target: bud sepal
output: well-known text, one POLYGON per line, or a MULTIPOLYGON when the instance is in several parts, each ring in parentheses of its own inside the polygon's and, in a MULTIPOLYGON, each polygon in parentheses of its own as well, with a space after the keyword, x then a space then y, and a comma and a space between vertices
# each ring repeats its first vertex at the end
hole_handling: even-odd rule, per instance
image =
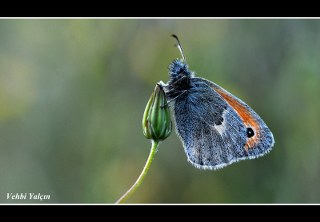
POLYGON ((143 115, 142 124, 143 132, 144 136, 148 139, 152 139, 155 141, 160 141, 165 139, 171 134, 172 130, 172 122, 170 116, 170 112, 167 101, 165 93, 161 84, 157 83, 153 92, 147 104, 143 115))

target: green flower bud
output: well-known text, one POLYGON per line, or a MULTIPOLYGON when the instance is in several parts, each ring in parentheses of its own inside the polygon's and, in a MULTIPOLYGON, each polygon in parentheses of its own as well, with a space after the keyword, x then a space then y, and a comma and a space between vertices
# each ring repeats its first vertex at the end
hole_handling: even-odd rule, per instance
POLYGON ((144 136, 148 139, 153 139, 154 141, 158 141, 166 139, 171 133, 172 129, 172 124, 170 116, 170 113, 165 94, 161 85, 160 84, 156 84, 155 88, 148 102, 143 115, 142 124, 143 132, 144 136))

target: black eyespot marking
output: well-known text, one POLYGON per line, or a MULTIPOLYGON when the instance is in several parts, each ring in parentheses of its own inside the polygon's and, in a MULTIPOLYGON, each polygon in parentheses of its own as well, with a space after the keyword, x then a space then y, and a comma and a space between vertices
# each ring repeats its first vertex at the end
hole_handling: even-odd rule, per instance
POLYGON ((221 125, 223 123, 224 119, 221 117, 219 118, 214 122, 216 126, 217 125, 221 125))
POLYGON ((254 136, 255 135, 253 129, 250 127, 248 127, 247 130, 247 137, 250 138, 254 136))

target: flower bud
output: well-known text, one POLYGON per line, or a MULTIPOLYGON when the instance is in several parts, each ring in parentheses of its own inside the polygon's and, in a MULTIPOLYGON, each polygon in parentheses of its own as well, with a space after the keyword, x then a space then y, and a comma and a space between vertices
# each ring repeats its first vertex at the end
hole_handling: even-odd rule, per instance
POLYGON ((142 124, 143 132, 144 136, 148 139, 153 139, 154 141, 158 141, 166 139, 171 133, 172 129, 172 124, 170 116, 170 113, 165 94, 161 85, 160 84, 156 84, 155 88, 148 102, 143 115, 142 124))

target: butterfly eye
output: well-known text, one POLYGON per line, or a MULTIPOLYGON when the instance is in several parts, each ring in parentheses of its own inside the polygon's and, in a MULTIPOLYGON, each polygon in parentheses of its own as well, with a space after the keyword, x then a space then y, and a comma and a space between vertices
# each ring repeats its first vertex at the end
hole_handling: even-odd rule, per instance
POLYGON ((178 72, 177 70, 178 75, 183 75, 184 73, 184 69, 183 68, 179 68, 178 72))
POLYGON ((252 128, 250 127, 248 127, 247 130, 247 137, 250 138, 254 136, 254 132, 252 128))

